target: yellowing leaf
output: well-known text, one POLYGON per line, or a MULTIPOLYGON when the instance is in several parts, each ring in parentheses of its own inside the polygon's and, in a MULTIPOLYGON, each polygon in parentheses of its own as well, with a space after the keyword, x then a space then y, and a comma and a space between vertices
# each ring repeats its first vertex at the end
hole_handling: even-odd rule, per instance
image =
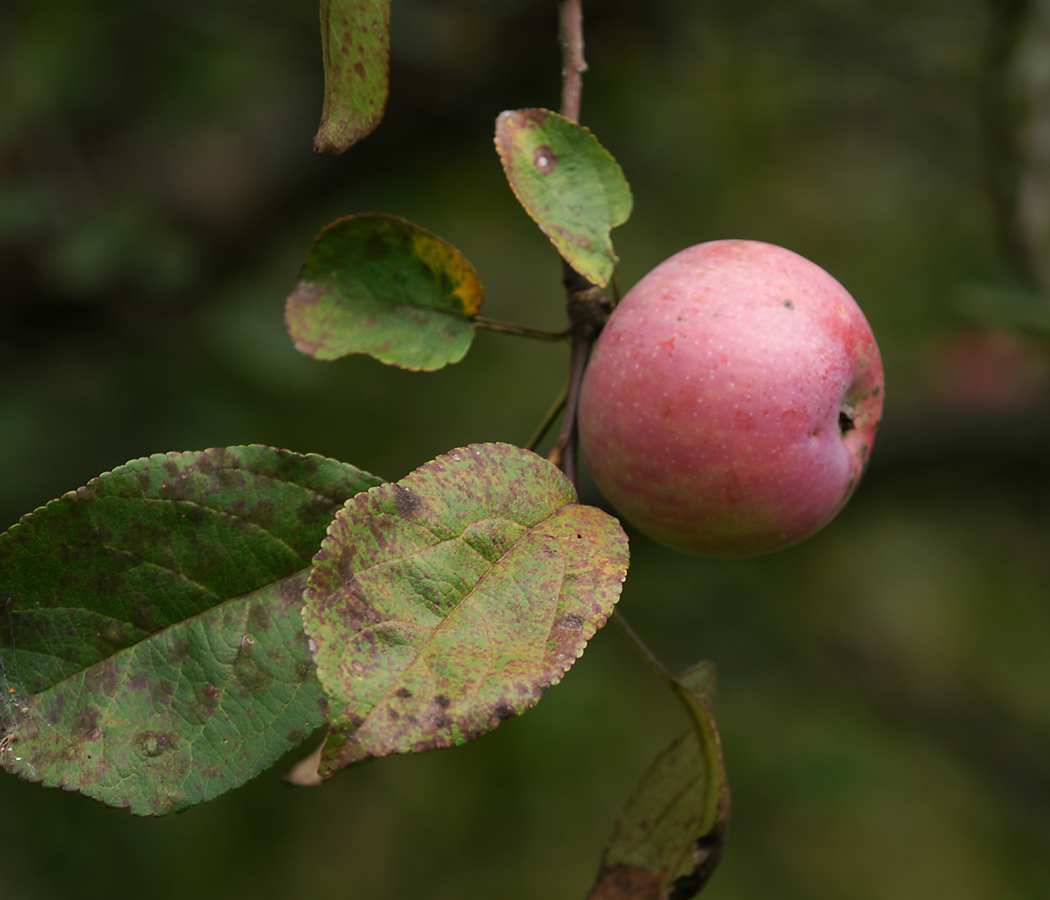
POLYGON ((340 219, 325 228, 315 240, 302 267, 296 287, 286 301, 286 327, 297 349, 319 360, 333 360, 352 353, 365 353, 387 364, 413 370, 433 370, 461 360, 472 342, 474 331, 473 317, 480 310, 485 294, 473 267, 456 248, 429 232, 405 220, 385 214, 363 214, 340 219))
POLYGON ((468 741, 533 706, 546 689, 560 680, 610 613, 619 595, 628 564, 627 540, 616 520, 599 509, 577 504, 574 489, 559 469, 535 454, 506 444, 482 444, 451 451, 399 481, 356 496, 337 516, 315 561, 306 593, 304 617, 320 679, 330 699, 330 731, 320 762, 321 776, 368 757, 441 748, 468 741))

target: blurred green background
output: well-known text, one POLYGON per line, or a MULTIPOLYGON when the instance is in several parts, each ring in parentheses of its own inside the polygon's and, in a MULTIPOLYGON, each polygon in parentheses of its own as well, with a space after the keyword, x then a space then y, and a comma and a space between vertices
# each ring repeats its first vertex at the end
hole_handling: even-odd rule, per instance
MULTIPOLYGON (((627 617, 674 669, 708 657, 719 666, 718 716, 735 805, 727 855, 704 895, 712 900, 995 900, 1050 897, 1050 356, 1043 336, 1050 312, 1030 287, 1048 260, 1038 245, 1050 195, 1048 3, 980 0, 593 0, 585 4, 588 63, 582 118, 621 162, 636 194, 634 218, 614 234, 625 288, 667 255, 701 240, 735 236, 786 244, 842 280, 865 310, 882 346, 889 388, 885 418, 868 477, 839 519, 804 545, 771 557, 731 562, 688 558, 632 534, 633 564, 621 603, 627 617), (1013 52, 1002 18, 1030 6, 1013 52), (974 313, 1028 325, 1027 332, 975 325, 974 313)), ((255 442, 336 456, 392 479, 467 441, 526 441, 563 382, 567 348, 481 332, 465 362, 434 374, 401 373, 363 357, 321 364, 296 354, 282 329, 283 302, 313 235, 338 215, 381 210, 409 218, 455 243, 476 266, 488 292, 487 315, 554 329, 564 324, 559 264, 550 246, 515 203, 492 147, 493 120, 502 109, 559 103, 555 0, 396 0, 393 11, 391 101, 376 134, 335 161, 311 153, 323 86, 315 4, 290 0, 8 0, 0 6, 0 503, 3 524, 103 471, 148 453, 255 442)), ((467 747, 357 766, 316 790, 294 790, 278 780, 295 756, 241 790, 175 817, 141 821, 83 798, 0 776, 0 896, 7 900, 118 896, 422 898, 584 898, 618 810, 651 757, 687 724, 677 706, 613 625, 536 709, 467 747)))

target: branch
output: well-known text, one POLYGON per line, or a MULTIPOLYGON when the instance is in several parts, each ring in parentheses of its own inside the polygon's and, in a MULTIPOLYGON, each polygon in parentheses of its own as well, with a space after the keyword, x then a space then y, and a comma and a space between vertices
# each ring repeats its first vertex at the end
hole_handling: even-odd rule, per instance
POLYGON ((562 114, 573 121, 579 121, 582 88, 582 75, 588 68, 583 55, 583 29, 582 0, 563 0, 559 9, 559 34, 562 50, 562 114))
MULTIPOLYGON (((573 484, 577 486, 577 426, 576 417, 580 386, 593 343, 607 318, 610 307, 598 288, 563 261, 563 283, 566 289, 572 344, 569 380, 565 410, 559 435, 547 458, 560 467, 573 484)), ((562 50, 562 114, 573 121, 579 120, 583 73, 588 69, 583 54, 583 29, 582 0, 562 0, 559 7, 559 33, 562 50)))
POLYGON ((581 384, 593 341, 593 337, 574 332, 572 340, 570 371, 565 408, 559 435, 548 456, 549 460, 562 469, 574 487, 578 486, 577 453, 577 409, 581 384))
POLYGON ((569 380, 565 410, 559 435, 547 458, 562 469, 573 484, 577 487, 577 412, 580 389, 593 344, 609 316, 612 306, 597 287, 577 272, 567 263, 563 263, 563 283, 566 289, 568 314, 571 323, 572 343, 569 380))

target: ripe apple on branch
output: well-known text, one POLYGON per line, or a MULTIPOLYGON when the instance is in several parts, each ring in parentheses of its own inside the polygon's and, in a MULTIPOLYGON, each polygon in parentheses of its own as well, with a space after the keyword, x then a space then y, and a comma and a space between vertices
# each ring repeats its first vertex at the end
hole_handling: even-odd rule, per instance
POLYGON ((639 529, 669 546, 704 555, 743 556, 779 550, 810 536, 834 517, 852 494, 868 460, 882 408, 884 386, 881 359, 872 331, 858 305, 840 284, 821 268, 785 248, 755 241, 727 240, 704 243, 679 252, 652 270, 622 299, 597 341, 581 386, 579 416, 581 448, 597 483, 614 507, 639 529))

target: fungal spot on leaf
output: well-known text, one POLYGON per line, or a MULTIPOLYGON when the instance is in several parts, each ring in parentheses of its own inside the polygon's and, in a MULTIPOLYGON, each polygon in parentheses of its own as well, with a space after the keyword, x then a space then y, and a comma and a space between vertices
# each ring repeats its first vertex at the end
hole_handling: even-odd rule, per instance
POLYGON ((218 706, 221 693, 219 689, 214 685, 210 683, 206 683, 200 694, 200 702, 203 707, 213 709, 218 706))
POLYGON ((272 684, 274 677, 270 672, 263 668, 252 658, 251 645, 245 645, 242 641, 242 647, 233 664, 233 678, 245 691, 256 692, 266 689, 272 684))
POLYGON ((450 704, 450 698, 446 695, 442 694, 435 697, 435 702, 439 707, 443 708, 447 708, 450 704))
POLYGON ((174 747, 177 741, 177 736, 171 733, 148 730, 137 735, 137 744, 142 753, 149 758, 156 758, 174 747))
POLYGON ((557 159, 549 145, 543 145, 535 150, 533 160, 536 167, 541 174, 546 175, 550 174, 556 168, 557 159))
POLYGON ((409 489, 405 488, 396 482, 393 486, 396 507, 400 515, 404 518, 410 520, 420 515, 423 506, 423 502, 422 498, 409 489))
POLYGON ((583 629, 584 621, 582 616, 574 614, 568 614, 554 621, 551 628, 552 631, 561 631, 578 632, 583 629))
POLYGON ((266 631, 271 627, 272 621, 270 610, 263 604, 253 604, 249 613, 249 620, 254 627, 254 631, 266 631))
POLYGON ((405 699, 412 697, 411 691, 404 687, 400 687, 396 692, 396 696, 405 699))
POLYGON ((496 718, 500 721, 504 721, 515 716, 515 711, 509 704, 501 703, 496 706, 494 711, 496 718))
MULTIPOLYGON (((603 898, 654 898, 662 896, 671 896, 662 892, 659 878, 654 874, 640 867, 629 864, 622 864, 613 868, 602 871, 590 897, 599 900, 603 898)), ((674 896, 692 896, 688 894, 675 894, 674 896)))

